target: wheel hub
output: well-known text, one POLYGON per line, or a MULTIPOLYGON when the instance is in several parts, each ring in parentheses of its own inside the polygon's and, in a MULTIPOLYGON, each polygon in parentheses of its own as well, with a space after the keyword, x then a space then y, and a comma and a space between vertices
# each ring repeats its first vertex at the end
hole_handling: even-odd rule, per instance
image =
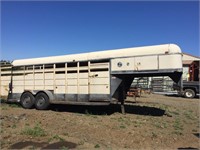
POLYGON ((188 97, 192 97, 192 93, 188 92, 186 92, 186 96, 188 97))
POLYGON ((45 104, 45 99, 43 97, 39 97, 38 100, 37 105, 40 106, 44 104, 45 104))
POLYGON ((27 96, 24 98, 24 99, 23 103, 26 104, 32 103, 31 102, 31 98, 27 96))

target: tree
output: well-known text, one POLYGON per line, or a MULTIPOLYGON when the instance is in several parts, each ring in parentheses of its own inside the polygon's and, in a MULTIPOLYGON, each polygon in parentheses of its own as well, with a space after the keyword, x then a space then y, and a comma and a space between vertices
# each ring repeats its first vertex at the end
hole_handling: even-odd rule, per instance
POLYGON ((0 62, 0 66, 6 66, 9 65, 7 66, 11 65, 11 62, 9 60, 1 60, 0 62))

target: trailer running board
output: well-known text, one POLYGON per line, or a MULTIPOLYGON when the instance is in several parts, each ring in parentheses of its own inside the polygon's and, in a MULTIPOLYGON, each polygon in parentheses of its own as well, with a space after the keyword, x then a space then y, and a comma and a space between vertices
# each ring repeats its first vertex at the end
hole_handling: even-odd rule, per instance
POLYGON ((110 105, 110 104, 109 100, 108 102, 83 102, 73 101, 75 102, 71 101, 51 101, 51 104, 64 104, 77 105, 81 105, 96 106, 105 106, 110 105))

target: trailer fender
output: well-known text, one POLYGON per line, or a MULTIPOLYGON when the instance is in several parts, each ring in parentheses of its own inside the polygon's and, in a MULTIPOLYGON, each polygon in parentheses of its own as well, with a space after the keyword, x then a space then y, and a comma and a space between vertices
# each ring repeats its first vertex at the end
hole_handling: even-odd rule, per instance
MULTIPOLYGON (((35 97, 38 93, 42 92, 46 94, 49 98, 50 101, 53 101, 55 99, 54 96, 53 91, 45 90, 32 90, 28 92, 32 93, 35 97)), ((26 92, 26 91, 25 90, 25 92, 26 92)))

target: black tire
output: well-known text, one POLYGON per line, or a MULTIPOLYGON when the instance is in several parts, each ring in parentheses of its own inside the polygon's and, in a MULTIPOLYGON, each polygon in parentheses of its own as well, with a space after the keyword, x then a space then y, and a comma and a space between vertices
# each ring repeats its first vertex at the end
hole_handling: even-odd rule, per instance
POLYGON ((42 93, 38 93, 35 98, 36 100, 35 101, 35 105, 36 109, 40 110, 44 110, 48 108, 50 104, 49 102, 49 98, 46 94, 41 92, 42 93))
POLYGON ((20 99, 20 102, 23 108, 28 109, 34 108, 33 107, 35 102, 35 98, 30 92, 26 92, 24 93, 23 93, 20 99))
POLYGON ((190 89, 185 89, 184 92, 184 97, 187 98, 194 98, 195 97, 195 93, 194 90, 190 89))

